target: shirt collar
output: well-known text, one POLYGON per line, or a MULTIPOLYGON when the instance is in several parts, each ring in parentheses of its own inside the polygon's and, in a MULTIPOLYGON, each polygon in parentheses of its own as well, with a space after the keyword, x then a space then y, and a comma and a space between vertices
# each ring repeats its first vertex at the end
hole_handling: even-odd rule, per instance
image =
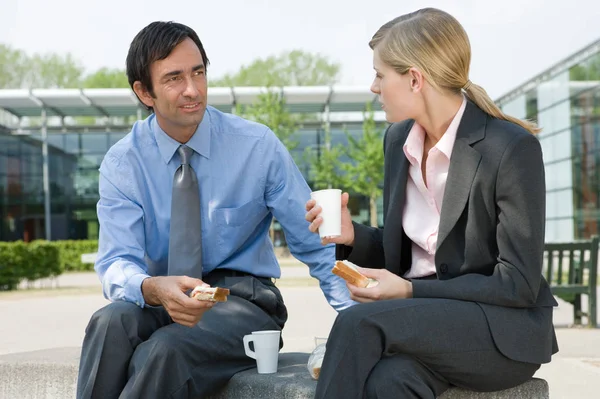
MULTIPOLYGON (((195 152, 209 159, 210 157, 211 131, 210 113, 207 109, 201 122, 198 126, 195 132, 187 143, 185 143, 188 147, 192 148, 195 152)), ((181 144, 165 133, 159 125, 155 115, 153 115, 152 126, 158 147, 164 162, 168 164, 181 144)))
POLYGON ((424 144, 425 133, 423 128, 419 124, 415 122, 413 124, 403 147, 403 150, 406 156, 410 163, 414 166, 419 164, 422 159, 424 144))
MULTIPOLYGON (((425 135, 425 131, 419 124, 415 122, 410 131, 403 147, 404 152, 411 165, 418 165, 422 159, 425 135)), ((466 98, 463 96, 462 104, 452 120, 444 134, 434 147, 444 154, 449 159, 450 159, 453 147, 456 137, 459 125, 465 110, 467 102, 466 98)))
POLYGON ((445 133, 438 142, 435 146, 443 153, 445 154, 448 159, 450 159, 459 126, 466 107, 467 102, 465 97, 463 95, 463 101, 460 107, 447 129, 445 133))

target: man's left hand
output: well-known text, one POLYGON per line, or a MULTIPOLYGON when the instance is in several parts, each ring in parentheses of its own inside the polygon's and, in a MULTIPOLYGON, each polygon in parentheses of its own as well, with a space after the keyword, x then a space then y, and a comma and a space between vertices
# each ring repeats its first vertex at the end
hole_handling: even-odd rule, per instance
POLYGON ((363 303, 389 299, 399 299, 412 298, 412 283, 392 273, 385 269, 374 269, 357 267, 358 271, 367 277, 378 281, 378 284, 369 288, 361 288, 347 283, 347 285, 351 295, 351 299, 363 303))

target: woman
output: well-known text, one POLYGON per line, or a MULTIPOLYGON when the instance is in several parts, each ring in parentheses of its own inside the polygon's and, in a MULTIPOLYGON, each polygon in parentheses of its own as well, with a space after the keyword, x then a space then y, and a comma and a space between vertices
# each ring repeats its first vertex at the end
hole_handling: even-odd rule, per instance
MULTIPOLYGON (((434 398, 453 385, 479 391, 503 390, 527 381, 557 350, 551 312, 557 304, 541 274, 545 223, 545 179, 540 144, 533 134, 538 130, 531 124, 502 114, 482 88, 469 81, 470 49, 468 37, 457 20, 443 11, 427 8, 397 18, 383 25, 370 40, 376 74, 371 90, 378 95, 390 126, 385 134, 384 230, 351 223, 346 192, 342 200, 342 236, 323 240, 337 245, 337 257, 364 267, 359 270, 380 283, 371 289, 347 285, 357 305, 339 313, 331 332, 317 388, 317 398, 434 398)), ((311 200, 306 205, 310 231, 316 232, 322 220, 319 207, 311 200)))

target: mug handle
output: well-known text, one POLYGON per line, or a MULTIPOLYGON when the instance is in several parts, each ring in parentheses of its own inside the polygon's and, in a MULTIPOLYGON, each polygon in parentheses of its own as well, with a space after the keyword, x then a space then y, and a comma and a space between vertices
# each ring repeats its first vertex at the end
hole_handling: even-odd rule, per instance
POLYGON ((252 335, 245 335, 243 338, 244 347, 245 351, 245 354, 249 357, 256 359, 256 355, 255 351, 250 350, 249 343, 254 340, 253 339, 252 335))

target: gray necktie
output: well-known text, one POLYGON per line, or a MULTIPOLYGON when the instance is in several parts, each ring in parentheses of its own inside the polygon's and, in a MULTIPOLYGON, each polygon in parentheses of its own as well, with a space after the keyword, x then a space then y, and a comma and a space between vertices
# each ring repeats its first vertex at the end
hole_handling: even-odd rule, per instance
POLYGON ((202 244, 201 221, 201 210, 199 188, 197 177, 189 162, 194 151, 185 145, 181 145, 178 149, 181 160, 181 164, 175 174, 173 182, 168 261, 168 274, 172 276, 179 276, 186 275, 191 277, 202 278, 202 244))

